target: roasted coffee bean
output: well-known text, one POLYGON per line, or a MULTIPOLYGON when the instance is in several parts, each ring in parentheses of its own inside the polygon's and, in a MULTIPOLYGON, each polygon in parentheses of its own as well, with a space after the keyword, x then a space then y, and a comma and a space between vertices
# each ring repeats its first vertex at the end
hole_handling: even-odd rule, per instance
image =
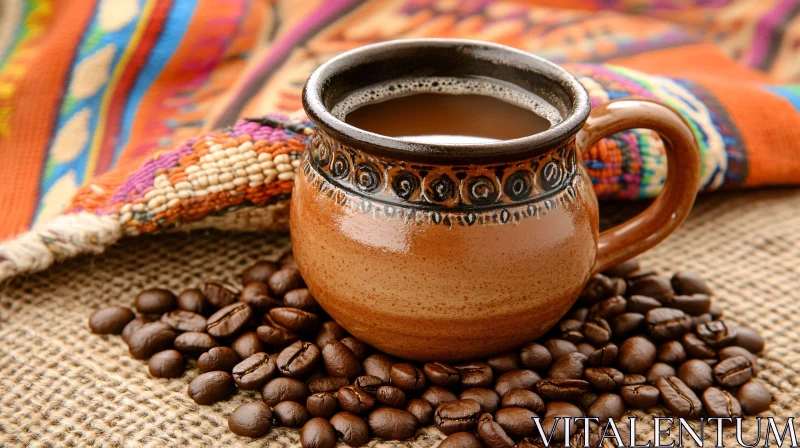
POLYGON ((640 268, 624 276, 626 280, 631 281, 645 277, 657 275, 657 272, 651 269, 644 268, 640 268))
POLYGON ((392 366, 390 373, 391 383, 407 392, 419 392, 424 390, 426 383, 423 371, 412 364, 408 363, 399 363, 392 366))
POLYGON ((385 383, 379 378, 374 376, 368 375, 362 375, 364 376, 357 377, 353 383, 355 385, 371 395, 375 395, 377 393, 377 389, 385 383))
POLYGON ((628 296, 641 295, 651 297, 664 304, 668 303, 675 294, 669 280, 663 277, 656 275, 649 275, 629 280, 627 292, 628 296))
POLYGON ((470 399, 478 402, 481 408, 481 412, 485 412, 494 413, 500 406, 501 401, 499 395, 493 390, 485 388, 470 388, 472 389, 467 389, 461 392, 459 396, 459 400, 465 400, 470 399))
POLYGON ((227 306, 217 311, 208 318, 206 330, 212 337, 227 337, 237 335, 245 326, 253 314, 250 306, 243 302, 238 302, 227 306))
POLYGON ((623 386, 620 390, 620 394, 624 401, 632 408, 647 410, 653 407, 657 404, 660 394, 658 388, 648 385, 638 384, 640 385, 631 385, 623 386))
POLYGON ((584 287, 579 298, 580 302, 587 305, 592 305, 611 296, 616 289, 614 281, 610 278, 602 274, 595 274, 587 283, 584 287))
POLYGON ((601 422, 605 422, 610 418, 618 420, 625 414, 625 404, 619 395, 612 393, 604 393, 597 398, 587 410, 587 416, 593 418, 598 418, 601 422))
POLYGON ((329 420, 339 438, 346 444, 353 447, 359 447, 367 444, 370 438, 369 433, 369 429, 366 422, 360 417, 354 414, 347 412, 339 412, 329 420))
POLYGON ((271 275, 268 280, 268 284, 273 293, 278 297, 282 297, 289 291, 304 287, 304 283, 300 271, 295 268, 282 268, 271 275))
POLYGON ((593 353, 596 351, 595 347, 587 342, 582 342, 578 344, 577 343, 578 352, 588 357, 593 353))
MULTIPOLYGON (((683 345, 677 341, 668 341, 659 345, 657 352, 657 359, 658 361, 670 364, 679 364, 686 360, 687 355, 683 345)), ((691 333, 687 333, 689 336, 691 333)))
POLYGON ((259 338, 266 343, 278 347, 285 347, 298 340, 299 336, 285 329, 268 325, 262 325, 257 328, 256 332, 259 338))
POLYGON ((733 344, 737 335, 737 331, 725 322, 720 320, 716 320, 697 327, 695 331, 698 337, 709 346, 716 349, 719 349, 733 344))
POLYGON ((280 260, 279 264, 281 269, 294 268, 299 269, 295 259, 291 251, 283 256, 280 260))
POLYGON ((312 393, 327 392, 335 392, 349 384, 349 380, 344 377, 337 377, 327 376, 314 380, 308 384, 309 388, 312 393))
POLYGON ((597 318, 610 319, 625 312, 627 307, 627 302, 625 298, 621 296, 614 296, 597 303, 590 308, 589 313, 589 319, 597 318))
POLYGON ((231 347, 243 359, 248 357, 256 353, 262 352, 264 349, 260 339, 255 331, 250 331, 240 335, 232 342, 231 347))
MULTIPOLYGON (((558 401, 549 402, 546 408, 545 417, 569 417, 573 419, 583 417, 583 413, 581 409, 573 404, 568 402, 558 401)), ((559 438, 563 440, 563 436, 559 438)))
POLYGON ((317 315, 309 312, 294 308, 282 307, 278 307, 270 310, 269 315, 277 324, 295 333, 307 333, 316 330, 319 325, 319 319, 317 315))
POLYGON ((509 436, 517 440, 526 437, 532 436, 537 433, 536 425, 533 419, 539 416, 530 409, 515 407, 509 408, 502 408, 495 413, 495 420, 509 436))
POLYGON ((705 313, 697 316, 691 316, 691 327, 694 328, 707 323, 713 320, 713 316, 709 313, 705 313))
POLYGON ((718 384, 728 388, 736 387, 746 383, 752 378, 753 373, 752 366, 749 360, 743 356, 735 356, 724 360, 718 363, 713 369, 714 378, 718 384))
POLYGON ((511 391, 502 398, 502 407, 520 407, 528 409, 538 414, 542 414, 545 410, 545 403, 537 394, 529 390, 519 389, 511 391))
POLYGON ((92 332, 96 334, 118 334, 122 333, 126 326, 135 319, 135 313, 129 308, 114 306, 101 309, 93 313, 89 319, 89 326, 92 332))
POLYGON ((575 344, 583 341, 584 337, 580 330, 582 325, 582 321, 566 319, 559 322, 558 327, 559 332, 562 339, 567 340, 575 344))
POLYGON ((152 322, 143 325, 135 332, 130 336, 128 344, 129 350, 132 356, 136 359, 146 359, 158 352, 171 349, 177 335, 175 331, 168 325, 162 322, 152 322))
POLYGON ((688 357, 695 359, 706 359, 715 357, 716 355, 715 351, 693 333, 686 333, 682 338, 682 344, 688 357))
POLYGON ((347 336, 347 332, 336 322, 331 320, 332 321, 327 321, 322 324, 320 329, 316 336, 315 343, 320 349, 324 349, 325 345, 332 341, 341 339, 347 336))
POLYGON ((367 422, 372 434, 377 437, 384 440, 407 440, 413 438, 420 425, 414 416, 405 410, 384 407, 377 409, 370 413, 367 422))
POLYGON ((581 395, 589 390, 589 382, 577 379, 561 379, 547 378, 538 382, 535 387, 538 395, 546 400, 571 401, 575 401, 579 399, 581 395))
POLYGON ((587 361, 587 357, 580 353, 576 352, 568 354, 554 362, 550 370, 549 375, 551 378, 566 379, 578 379, 582 378, 587 361))
POLYGON ((395 362, 392 358, 387 355, 376 353, 366 358, 362 363, 364 375, 366 375, 378 377, 384 384, 389 384, 391 381, 391 369, 395 362))
POLYGON ((609 366, 618 358, 618 346, 612 343, 608 343, 602 347, 592 352, 591 354, 587 355, 587 361, 589 365, 597 367, 604 366, 609 366))
POLYGON ((152 315, 165 313, 173 310, 177 308, 177 298, 171 291, 159 288, 152 288, 141 291, 135 298, 135 307, 139 313, 152 315))
POLYGON ((484 448, 483 444, 477 437, 470 433, 466 432, 457 432, 451 434, 444 439, 439 446, 439 448, 484 448))
POLYGON ((746 349, 738 346, 729 346, 722 349, 718 352, 718 356, 720 361, 733 357, 738 356, 743 356, 749 360, 751 364, 753 371, 753 376, 755 376, 759 373, 760 369, 758 358, 752 353, 746 349))
POLYGON ((311 395, 307 398, 306 407, 309 413, 313 417, 329 418, 335 414, 338 407, 338 403, 334 394, 330 392, 319 392, 311 395))
POLYGON ((416 417, 421 426, 429 426, 433 421, 433 415, 434 409, 426 400, 420 399, 413 399, 408 402, 405 410, 416 417))
POLYGON ((174 340, 174 345, 176 349, 182 353, 194 356, 199 356, 213 348, 218 347, 219 343, 212 337, 206 333, 202 332, 187 332, 178 335, 174 340))
POLYGON ((491 387, 494 378, 492 370, 488 364, 480 362, 474 362, 472 363, 467 363, 454 366, 459 372, 461 377, 461 384, 462 388, 487 388, 491 387))
POLYGON ((353 337, 345 337, 339 341, 351 350, 350 351, 356 356, 356 358, 359 362, 364 360, 366 358, 368 350, 368 346, 359 340, 353 337))
POLYGON ((645 296, 639 295, 634 295, 629 297, 627 301, 627 312, 639 313, 643 315, 652 309, 658 308, 662 306, 661 302, 653 298, 645 296))
POLYGON ((531 370, 523 369, 508 371, 497 378, 494 389, 501 398, 511 391, 517 389, 532 389, 537 382, 541 380, 540 376, 531 370))
POLYGON ((676 376, 677 374, 676 370, 670 365, 665 363, 657 362, 650 367, 645 374, 646 379, 648 384, 655 384, 658 379, 663 377, 667 377, 676 376))
POLYGON ((627 293, 627 283, 625 279, 619 278, 612 278, 614 286, 614 290, 611 296, 625 296, 627 293))
POLYGON ((262 352, 254 354, 237 364, 232 370, 232 375, 236 384, 240 389, 251 390, 259 389, 275 376, 277 368, 275 361, 270 358, 267 354, 262 352))
POLYGON ((641 385, 646 384, 646 376, 639 374, 624 374, 623 385, 641 385))
POLYGON ((585 322, 588 316, 589 311, 587 307, 574 307, 563 317, 566 319, 572 319, 577 320, 581 322, 585 322))
POLYGON ((515 443, 505 432, 503 428, 498 423, 494 421, 492 415, 488 413, 485 413, 479 418, 478 427, 478 434, 482 441, 490 448, 515 448, 515 443))
POLYGON ((191 288, 183 291, 177 296, 177 305, 179 309, 203 315, 207 315, 211 310, 211 306, 207 301, 201 290, 197 288, 191 288))
POLYGON ((261 402, 249 402, 239 406, 232 412, 228 418, 228 426, 231 431, 236 434, 245 437, 256 438, 261 437, 267 434, 272 424, 273 412, 270 406, 261 402))
POLYGON ((278 423, 283 426, 293 428, 298 428, 304 425, 310 417, 306 409, 299 403, 292 401, 285 401, 280 403, 279 403, 273 407, 273 415, 278 423))
POLYGON ((560 339, 547 339, 543 344, 551 355, 552 362, 556 361, 562 357, 570 353, 578 352, 576 345, 568 341, 560 339))
MULTIPOLYGON (((382 405, 395 408, 405 408, 407 399, 406 398, 406 394, 399 388, 392 386, 382 386, 378 388, 376 395, 376 400, 382 405)), ((423 394, 423 398, 427 400, 430 398, 423 394)), ((453 394, 452 399, 455 400, 456 398, 453 394)))
POLYGON ((671 287, 679 294, 690 295, 695 294, 714 295, 711 289, 707 284, 700 276, 690 272, 679 272, 674 274, 671 280, 671 287))
POLYGON ((714 385, 714 380, 712 368, 706 363, 701 360, 692 359, 688 360, 681 364, 678 370, 678 376, 688 387, 696 392, 701 393, 706 389, 714 385))
POLYGON ((205 373, 199 375, 190 382, 188 386, 188 394, 198 405, 209 405, 219 401, 227 399, 235 390, 235 386, 233 378, 229 373, 221 371, 214 371, 205 373))
POLYGON ((317 365, 320 359, 320 352, 316 345, 307 342, 297 341, 282 351, 277 359, 277 366, 282 375, 290 377, 300 378, 308 376, 314 369, 317 365))
POLYGON ((129 345, 130 338, 136 331, 149 322, 146 318, 142 317, 137 317, 126 324, 121 334, 124 342, 129 345))
POLYGON ((353 379, 362 373, 362 367, 355 355, 348 347, 341 342, 335 340, 328 343, 322 350, 322 357, 326 371, 332 376, 344 377, 349 379, 353 379))
POLYGON ((595 390, 602 392, 612 392, 618 390, 624 383, 624 374, 615 368, 607 367, 601 367, 597 368, 587 368, 585 371, 585 378, 595 390))
POLYGON ((263 401, 269 405, 274 406, 281 402, 286 401, 305 402, 309 394, 309 390, 307 386, 304 382, 293 378, 279 377, 271 380, 262 387, 261 392, 263 401))
POLYGON ((643 314, 635 313, 623 313, 613 318, 611 322, 612 334, 616 337, 626 337, 643 327, 645 323, 645 317, 643 314))
POLYGON ((739 327, 737 330, 736 336, 734 340, 735 345, 742 347, 755 354, 761 353, 765 347, 765 341, 762 335, 756 331, 746 327, 739 327))
POLYGON ((702 395, 703 408, 710 417, 720 418, 733 417, 742 417, 742 409, 738 400, 729 392, 715 387, 710 387, 702 395))
POLYGON ((160 319, 163 322, 169 325, 176 330, 186 332, 204 332, 206 329, 206 319, 201 315, 193 312, 182 310, 174 310, 162 315, 160 319))
POLYGON ((610 277, 627 277, 628 275, 637 271, 640 269, 640 265, 637 259, 630 259, 610 268, 602 273, 610 277))
POLYGON ((240 357, 233 350, 228 347, 214 347, 204 353, 198 358, 197 365, 200 372, 203 373, 213 371, 224 371, 229 373, 232 372, 233 367, 241 361, 240 357))
POLYGON ((660 378, 656 384, 665 407, 678 417, 685 418, 698 418, 702 409, 702 404, 695 392, 686 385, 682 380, 677 377, 670 377, 668 378, 660 378))
POLYGON ((695 316, 701 315, 709 311, 711 304, 711 300, 709 296, 704 294, 695 294, 691 295, 683 295, 675 296, 670 303, 671 307, 679 309, 690 315, 695 316))
POLYGON ((375 405, 375 399, 364 391, 357 387, 352 385, 350 386, 346 386, 340 389, 337 394, 337 398, 340 408, 345 411, 359 415, 363 415, 369 412, 375 405))
POLYGON ((621 369, 627 373, 644 373, 652 365, 656 358, 657 350, 654 344, 646 338, 641 336, 634 336, 624 341, 620 347, 617 362, 621 369))
POLYGON ((213 282, 206 282, 202 284, 201 290, 207 301, 213 306, 217 308, 224 308, 236 302, 240 296, 240 292, 233 286, 227 283, 213 282))
POLYGON ((477 429, 477 422, 479 417, 482 413, 480 404, 476 401, 471 399, 460 399, 460 400, 448 402, 443 404, 436 409, 434 415, 434 421, 438 429, 446 435, 464 431, 473 431, 477 429))
POLYGON ((604 327, 600 322, 605 322, 603 319, 594 320, 586 322, 582 325, 581 330, 587 342, 597 347, 601 346, 609 342, 611 335, 610 327, 604 327))
POLYGON ((269 287, 264 283, 256 281, 251 281, 253 282, 246 283, 241 294, 241 301, 247 303, 255 310, 261 312, 266 312, 273 308, 282 306, 280 302, 269 295, 269 287))
POLYGON ((663 341, 680 338, 686 333, 691 330, 691 319, 682 311, 672 308, 657 308, 649 311, 646 315, 646 323, 648 334, 657 340, 663 341))
POLYGON ((436 408, 443 403, 457 400, 457 397, 449 390, 436 385, 428 387, 422 394, 421 397, 430 403, 433 408, 436 408))
POLYGON ((749 381, 738 389, 737 398, 742 408, 747 414, 756 415, 769 409, 772 402, 772 397, 770 393, 763 384, 757 381, 749 381))
POLYGON ((723 314, 723 310, 717 305, 713 304, 712 305, 709 311, 709 314, 711 314, 713 320, 718 320, 722 318, 724 313, 723 314))
POLYGON ((451 365, 439 362, 433 362, 431 363, 426 363, 423 367, 424 374, 429 382, 436 385, 444 387, 452 387, 460 383, 460 372, 453 367, 451 365))
POLYGON ((546 372, 553 362, 553 358, 548 348, 542 345, 535 343, 529 343, 520 349, 520 359, 524 367, 539 372, 546 372))
POLYGON ((303 448, 335 448, 337 437, 332 426, 327 419, 321 418, 313 418, 304 424, 300 432, 300 443, 303 448))
MULTIPOLYGON (((309 386, 310 391, 310 384, 314 382, 328 376, 322 367, 318 367, 302 379, 306 382, 309 386)), ((277 362, 277 358, 280 356, 280 352, 276 354, 272 354, 270 357, 277 362)))
POLYGON ((152 376, 158 378, 178 378, 183 375, 185 367, 185 360, 182 354, 175 350, 167 350, 154 354, 150 359, 148 365, 149 371, 152 376))
POLYGON ((520 357, 518 352, 509 352, 491 357, 487 359, 487 364, 489 364, 496 376, 513 370, 522 369, 520 357))
POLYGON ((271 275, 279 269, 278 263, 276 263, 265 261, 259 261, 254 264, 243 271, 241 275, 241 282, 246 285, 251 282, 256 282, 267 283, 271 275))
POLYGON ((289 291, 283 297, 284 304, 289 307, 296 308, 310 312, 315 313, 319 312, 321 310, 318 304, 307 288, 300 288, 289 291))

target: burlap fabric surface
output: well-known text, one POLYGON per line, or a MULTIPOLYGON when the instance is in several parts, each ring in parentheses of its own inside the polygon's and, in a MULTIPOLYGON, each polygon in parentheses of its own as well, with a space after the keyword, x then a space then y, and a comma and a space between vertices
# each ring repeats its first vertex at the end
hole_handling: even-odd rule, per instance
MULTIPOLYGON (((186 394, 186 386, 197 373, 191 369, 183 378, 173 380, 151 379, 144 362, 131 359, 121 338, 91 335, 85 322, 96 307, 112 304, 129 306, 139 289, 163 284, 177 291, 207 278, 234 278, 241 269, 258 258, 275 259, 290 247, 286 235, 195 232, 127 239, 101 256, 79 258, 34 276, 16 279, 4 287, 0 304, 0 446, 297 446, 298 432, 274 428, 268 437, 251 442, 228 432, 226 417, 240 403, 258 398, 255 394, 240 392, 231 400, 208 407, 197 406, 186 394)), ((800 410, 800 221, 800 191, 777 190, 702 197, 684 226, 660 246, 641 257, 643 263, 663 273, 688 269, 709 277, 728 319, 759 328, 768 340, 760 377, 777 398, 770 413, 780 417, 781 424, 800 410)), ((391 445, 373 441, 374 446, 435 446, 443 436, 435 429, 422 430, 414 441, 391 445)), ((644 426, 652 417, 652 413, 642 418, 644 426)))

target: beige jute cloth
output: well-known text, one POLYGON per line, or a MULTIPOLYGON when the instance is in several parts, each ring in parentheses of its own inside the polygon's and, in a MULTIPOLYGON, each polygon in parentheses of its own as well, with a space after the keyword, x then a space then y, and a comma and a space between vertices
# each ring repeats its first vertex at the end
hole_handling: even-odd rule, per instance
MULTIPOLYGON (((240 392, 230 400, 210 406, 198 406, 186 395, 187 384, 197 373, 191 369, 180 379, 152 379, 144 362, 131 359, 120 337, 92 335, 87 328, 87 318, 95 308, 114 304, 130 306, 136 293, 143 288, 164 285, 177 291, 211 278, 235 280, 238 272, 257 259, 276 259, 290 247, 287 235, 197 232, 128 238, 102 255, 72 260, 39 274, 15 279, 0 289, 0 446, 281 446, 299 446, 296 430, 273 429, 267 437, 252 441, 233 435, 227 428, 226 416, 239 404, 260 398, 254 393, 240 392)), ((729 320, 761 330, 768 341, 759 378, 775 396, 774 406, 764 416, 775 415, 781 424, 800 409, 800 190, 772 190, 745 193, 717 194, 700 198, 689 220, 666 241, 640 258, 644 264, 666 275, 677 270, 691 270, 708 277, 717 294, 715 298, 729 320)), ((377 446, 434 447, 443 436, 436 429, 425 429, 413 441, 398 443, 371 442, 377 446)), ((652 416, 666 414, 661 408, 635 414, 641 416, 639 440, 647 440, 652 416)), ((749 442, 754 441, 754 422, 748 419, 749 442)), ((716 439, 707 434, 707 445, 712 447, 716 439)), ((735 440, 728 440, 725 446, 736 446, 735 440)))

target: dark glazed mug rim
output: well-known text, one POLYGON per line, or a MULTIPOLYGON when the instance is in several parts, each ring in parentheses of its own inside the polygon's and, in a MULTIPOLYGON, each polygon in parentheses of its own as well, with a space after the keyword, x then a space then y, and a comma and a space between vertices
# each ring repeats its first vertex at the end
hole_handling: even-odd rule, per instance
MULTIPOLYGON (((395 40, 369 45, 351 50, 329 60, 316 69, 307 80, 302 93, 303 106, 309 118, 319 130, 340 142, 375 155, 400 160, 427 163, 490 163, 522 159, 540 154, 558 146, 578 132, 585 122, 591 110, 588 93, 573 75, 560 66, 527 52, 502 45, 482 41, 459 39, 426 38, 422 39, 395 40), (550 90, 561 90, 553 94, 560 97, 562 121, 543 132, 521 138, 487 143, 433 144, 403 140, 366 131, 348 124, 334 116, 330 110, 331 104, 326 104, 326 91, 337 88, 337 82, 344 83, 348 73, 372 64, 379 69, 365 68, 369 74, 386 69, 391 76, 393 65, 404 71, 381 81, 402 76, 426 76, 437 73, 434 65, 447 60, 451 76, 458 76, 460 71, 472 66, 493 67, 494 74, 486 73, 487 77, 509 82, 495 73, 515 73, 518 81, 541 89, 538 94, 546 93, 550 90), (406 64, 397 63, 396 55, 404 55, 406 64)), ((372 83, 362 83, 359 88, 372 83)), ((473 75, 482 76, 479 71, 473 75)))

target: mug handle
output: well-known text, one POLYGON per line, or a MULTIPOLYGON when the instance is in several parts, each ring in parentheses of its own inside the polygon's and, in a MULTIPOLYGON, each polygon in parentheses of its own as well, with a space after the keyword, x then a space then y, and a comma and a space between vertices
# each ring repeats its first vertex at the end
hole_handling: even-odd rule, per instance
POLYGON ((670 234, 685 220, 693 205, 700 182, 700 156, 696 140, 687 122, 673 109, 659 102, 641 98, 627 98, 607 102, 592 110, 584 126, 577 136, 577 144, 581 155, 601 139, 617 132, 637 128, 646 128, 656 131, 664 141, 667 157, 667 175, 662 191, 645 211, 627 221, 600 234, 593 274, 598 273, 636 256, 656 245, 670 234))

